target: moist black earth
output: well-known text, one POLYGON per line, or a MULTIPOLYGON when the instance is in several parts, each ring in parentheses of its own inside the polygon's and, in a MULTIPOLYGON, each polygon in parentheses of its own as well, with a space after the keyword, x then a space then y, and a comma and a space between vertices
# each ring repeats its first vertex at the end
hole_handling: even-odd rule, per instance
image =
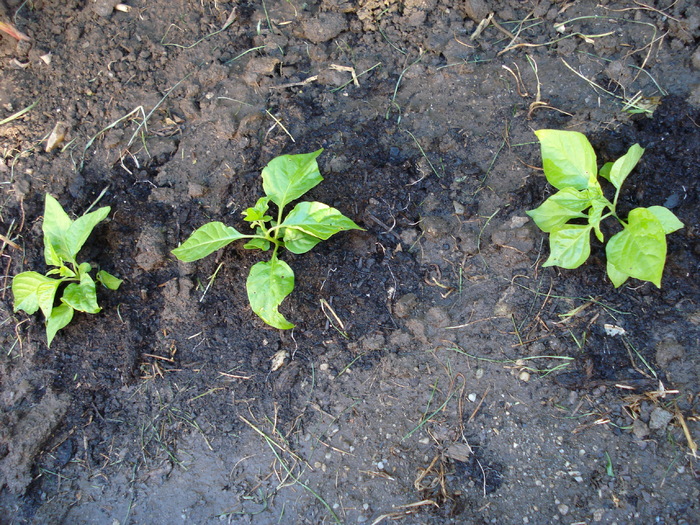
POLYGON ((31 38, 22 42, 0 32, 0 240, 3 275, 0 370, 0 522, 13 524, 332 523, 700 523, 700 414, 700 204, 700 8, 693 2, 365 0, 250 2, 175 0, 8 0, 6 20, 31 38), (618 206, 623 215, 640 206, 665 205, 685 224, 670 236, 662 287, 632 279, 616 290, 605 276, 605 246, 594 240, 590 260, 574 271, 541 266, 549 254, 547 238, 525 214, 550 196, 534 131, 546 128, 585 132, 603 165, 638 142, 646 151, 625 185, 618 206), (249 268, 263 257, 235 243, 196 263, 180 263, 169 253, 196 228, 213 219, 244 230, 241 212, 263 195, 259 171, 275 156, 319 150, 323 181, 306 197, 334 206, 365 229, 336 235, 304 255, 284 254, 296 276, 296 287, 280 309, 297 327, 285 332, 266 326, 249 308, 244 282, 249 268), (78 314, 47 348, 43 318, 13 311, 11 278, 24 270, 45 271, 41 229, 45 193, 53 195, 76 218, 97 200, 112 209, 82 249, 80 258, 125 280, 118 291, 99 290, 100 314, 78 314), (60 140, 47 147, 53 129, 60 140))

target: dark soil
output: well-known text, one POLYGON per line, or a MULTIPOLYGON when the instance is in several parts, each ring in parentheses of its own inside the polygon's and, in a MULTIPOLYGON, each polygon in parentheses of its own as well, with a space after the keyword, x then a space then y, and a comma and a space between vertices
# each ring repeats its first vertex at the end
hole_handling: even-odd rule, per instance
POLYGON ((128 0, 130 12, 112 11, 114 0, 12 1, 7 12, 32 41, 19 43, 0 32, 0 121, 35 103, 29 112, 0 126, 0 232, 3 278, 0 372, 0 502, 2 523, 253 523, 700 523, 700 476, 696 444, 700 439, 700 179, 700 9, 692 2, 587 2, 447 0, 278 2, 128 0), (670 236, 662 288, 632 280, 616 290, 605 277, 604 247, 595 241, 591 259, 577 271, 541 267, 548 254, 547 239, 524 214, 549 196, 533 129, 575 129, 588 135, 603 165, 638 143, 647 150, 623 190, 620 209, 665 204, 686 226, 670 236), (260 171, 274 156, 317 150, 324 180, 308 196, 336 207, 366 230, 337 234, 305 255, 284 255, 296 274, 296 288, 281 306, 295 330, 272 330, 250 311, 245 290, 246 270, 262 257, 236 243, 194 264, 180 263, 169 253, 195 229, 214 219, 244 230, 241 212, 262 196, 260 171), (100 291, 100 314, 78 314, 48 348, 41 314, 12 313, 11 277, 24 270, 45 271, 41 227, 45 192, 53 194, 74 217, 82 214, 107 187, 99 204, 113 207, 109 219, 95 229, 80 257, 125 280, 118 292, 100 291), (47 153, 45 140, 58 122, 67 130, 60 145, 47 153), (631 100, 647 112, 624 111, 631 100), (284 365, 273 370, 272 357, 284 356, 284 365), (476 28, 493 11, 492 23, 476 28))

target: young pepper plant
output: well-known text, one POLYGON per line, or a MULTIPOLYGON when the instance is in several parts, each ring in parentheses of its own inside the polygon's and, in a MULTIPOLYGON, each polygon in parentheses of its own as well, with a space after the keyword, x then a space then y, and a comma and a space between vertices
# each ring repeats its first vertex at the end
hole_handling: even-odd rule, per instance
POLYGON ((323 203, 303 201, 298 203, 285 215, 285 207, 305 194, 323 180, 316 159, 324 149, 320 149, 312 153, 280 156, 273 159, 261 172, 264 195, 254 206, 243 211, 243 219, 249 223, 254 234, 244 234, 220 222, 210 222, 195 230, 188 239, 172 252, 180 261, 189 262, 198 260, 239 239, 248 239, 243 247, 247 249, 272 250, 270 260, 256 263, 250 270, 246 284, 249 301, 253 311, 267 324, 280 329, 290 329, 294 327, 278 310, 279 305, 293 291, 295 276, 290 266, 278 257, 279 248, 285 248, 296 255, 306 253, 320 242, 341 231, 356 229, 362 229, 338 210, 323 203), (277 206, 276 217, 270 216, 270 202, 277 206))
MULTIPOLYGON (((46 193, 43 226, 45 263, 53 268, 44 275, 33 271, 23 272, 15 276, 12 283, 12 290, 14 298, 14 312, 22 310, 31 315, 40 309, 45 316, 47 341, 49 346, 57 332, 70 323, 76 310, 88 313, 97 313, 101 310, 97 302, 95 282, 89 272, 93 269, 88 262, 78 263, 77 255, 96 225, 107 217, 111 207, 103 207, 84 215, 73 221, 63 209, 58 201, 50 195, 46 193), (62 291, 58 305, 56 299, 58 291, 62 291)), ((105 271, 101 270, 96 273, 96 279, 109 289, 117 290, 122 281, 105 271)))
POLYGON ((590 256, 590 234, 592 230, 600 242, 605 242, 600 226, 602 221, 610 217, 615 218, 623 229, 610 238, 606 245, 607 273, 615 287, 619 287, 630 277, 651 282, 660 288, 667 250, 666 236, 684 226, 672 212, 663 206, 633 209, 625 220, 618 215, 616 207, 623 183, 639 161, 645 150, 636 143, 625 154, 614 162, 605 163, 598 173, 595 153, 587 138, 579 132, 543 129, 534 132, 540 141, 544 172, 548 182, 559 191, 551 196, 539 207, 527 212, 541 230, 550 234, 550 256, 542 266, 558 266, 569 269, 578 268, 590 256), (598 176, 610 182, 616 190, 612 202, 605 197, 598 176))

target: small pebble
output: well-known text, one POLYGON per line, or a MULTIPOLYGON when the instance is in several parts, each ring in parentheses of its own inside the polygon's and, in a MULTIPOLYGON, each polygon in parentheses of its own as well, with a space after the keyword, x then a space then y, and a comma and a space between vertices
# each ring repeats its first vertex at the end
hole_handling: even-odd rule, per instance
POLYGON ((468 400, 471 402, 475 402, 477 398, 476 394, 472 393, 471 392, 468 396, 468 400))
POLYGON ((519 373, 518 377, 521 381, 528 382, 530 379, 530 374, 528 371, 524 370, 523 370, 519 373))
POLYGON ((322 371, 327 371, 329 368, 329 364, 327 363, 322 363, 321 365, 320 363, 319 369, 322 371))
POLYGON ((558 510, 561 515, 567 515, 569 511, 569 507, 565 504, 562 504, 558 505, 558 510))

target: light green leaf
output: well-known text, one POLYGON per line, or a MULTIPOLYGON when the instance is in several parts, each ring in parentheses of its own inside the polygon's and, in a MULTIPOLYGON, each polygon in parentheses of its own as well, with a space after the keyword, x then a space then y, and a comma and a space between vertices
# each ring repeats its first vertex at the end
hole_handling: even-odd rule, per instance
POLYGON ((627 153, 614 162, 610 169, 608 180, 618 189, 620 189, 626 178, 638 163, 645 150, 637 144, 630 147, 627 153))
POLYGON ((64 245, 70 258, 75 258, 97 224, 104 220, 109 214, 111 209, 108 205, 82 216, 75 220, 70 226, 65 236, 65 240, 64 245))
POLYGON ((284 229, 284 237, 285 245, 289 248, 287 244, 287 234, 294 230, 298 230, 315 237, 324 240, 339 232, 354 229, 362 229, 350 219, 345 216, 338 210, 319 202, 301 202, 296 205, 279 226, 284 229))
POLYGON ((66 261, 73 261, 96 225, 107 217, 110 211, 110 207, 104 207, 80 217, 76 221, 72 221, 55 198, 47 193, 45 203, 44 221, 42 227, 44 234, 44 251, 46 264, 60 267, 66 261))
POLYGON ((600 168, 599 172, 599 176, 609 181, 610 181, 610 174, 613 164, 613 162, 607 162, 600 168))
POLYGON ((60 266, 65 259, 65 249, 64 240, 72 222, 70 218, 56 199, 47 193, 45 197, 45 203, 44 218, 42 228, 44 234, 45 260, 47 265, 60 266))
POLYGON ((573 269, 578 267, 585 262, 590 254, 590 231, 592 227, 589 225, 565 225, 550 232, 550 256, 542 266, 558 266, 569 269, 573 269))
POLYGON ((190 262, 198 260, 231 243, 236 240, 247 237, 231 227, 227 226, 220 222, 211 222, 204 225, 192 233, 190 237, 176 249, 172 250, 173 255, 183 262, 190 262))
POLYGON ((251 269, 246 284, 249 301, 254 312, 268 324, 278 329, 290 329, 295 326, 286 320, 283 315, 279 313, 278 308, 282 302, 292 291, 294 287, 294 274, 289 265, 273 256, 269 262, 258 262, 251 269))
POLYGON ((88 313, 98 313, 101 309, 97 303, 96 288, 95 283, 89 274, 83 274, 80 283, 71 283, 65 289, 61 298, 62 302, 76 310, 88 313))
POLYGON ((68 325, 73 318, 74 310, 69 306, 65 304, 60 305, 55 307, 48 318, 46 324, 47 343, 50 348, 53 339, 58 331, 68 325))
POLYGON ((615 287, 618 288, 627 281, 630 276, 626 274, 617 269, 617 267, 607 258, 606 264, 607 272, 608 276, 615 287))
POLYGON ((283 155, 275 158, 262 170, 263 188, 265 192, 276 205, 281 209, 293 200, 297 199, 321 182, 323 178, 320 173, 316 159, 322 152, 323 148, 311 153, 292 155, 283 155))
POLYGON ((243 246, 246 249, 259 249, 263 251, 267 251, 270 247, 271 243, 267 239, 257 237, 252 239, 243 246))
POLYGON ((37 288, 37 296, 40 308, 45 317, 48 318, 51 314, 53 307, 54 309, 55 296, 59 286, 62 281, 53 279, 49 281, 40 284, 37 288))
POLYGON ((300 230, 289 229, 285 231, 284 240, 284 244, 287 249, 293 253, 298 254, 302 254, 308 252, 319 243, 323 240, 321 238, 308 234, 300 230))
POLYGON ((558 227, 575 218, 583 218, 587 215, 581 212, 589 207, 591 203, 586 190, 577 190, 573 188, 566 188, 550 196, 544 203, 537 208, 526 212, 534 221, 541 230, 545 232, 549 232, 558 227))
POLYGON ((588 213, 589 220, 588 218, 589 225, 593 226, 595 234, 597 238, 600 242, 604 242, 604 236, 600 228, 601 219, 606 207, 607 207, 606 202, 599 200, 592 200, 592 206, 588 213))
POLYGON ((667 249, 664 228, 661 222, 654 213, 645 208, 638 208, 631 211, 628 217, 628 225, 608 241, 606 248, 606 255, 609 262, 620 272, 635 278, 651 282, 660 288, 661 280, 665 263, 667 249))
POLYGON ((99 270, 96 275, 97 280, 109 289, 113 290, 117 290, 124 281, 120 279, 103 270, 99 270))
POLYGON ((569 187, 581 190, 589 187, 589 181, 595 178, 597 172, 596 157, 595 153, 587 138, 579 132, 545 129, 535 131, 541 145, 541 153, 543 161, 543 167, 547 180, 556 188, 560 190, 569 187))
POLYGON ((55 282, 60 284, 60 281, 50 278, 36 272, 29 271, 20 273, 13 278, 12 286, 12 290, 14 298, 14 312, 22 310, 31 315, 35 313, 40 307, 39 290, 40 286, 55 282))
POLYGON ((652 206, 645 209, 652 213, 653 213, 661 223, 665 234, 670 234, 684 227, 684 225, 676 216, 673 212, 662 206, 652 206))
POLYGON ((254 222, 258 221, 267 222, 273 218, 271 216, 265 215, 269 208, 270 197, 261 197, 257 202, 255 206, 251 208, 248 208, 242 213, 245 221, 250 222, 254 222))

